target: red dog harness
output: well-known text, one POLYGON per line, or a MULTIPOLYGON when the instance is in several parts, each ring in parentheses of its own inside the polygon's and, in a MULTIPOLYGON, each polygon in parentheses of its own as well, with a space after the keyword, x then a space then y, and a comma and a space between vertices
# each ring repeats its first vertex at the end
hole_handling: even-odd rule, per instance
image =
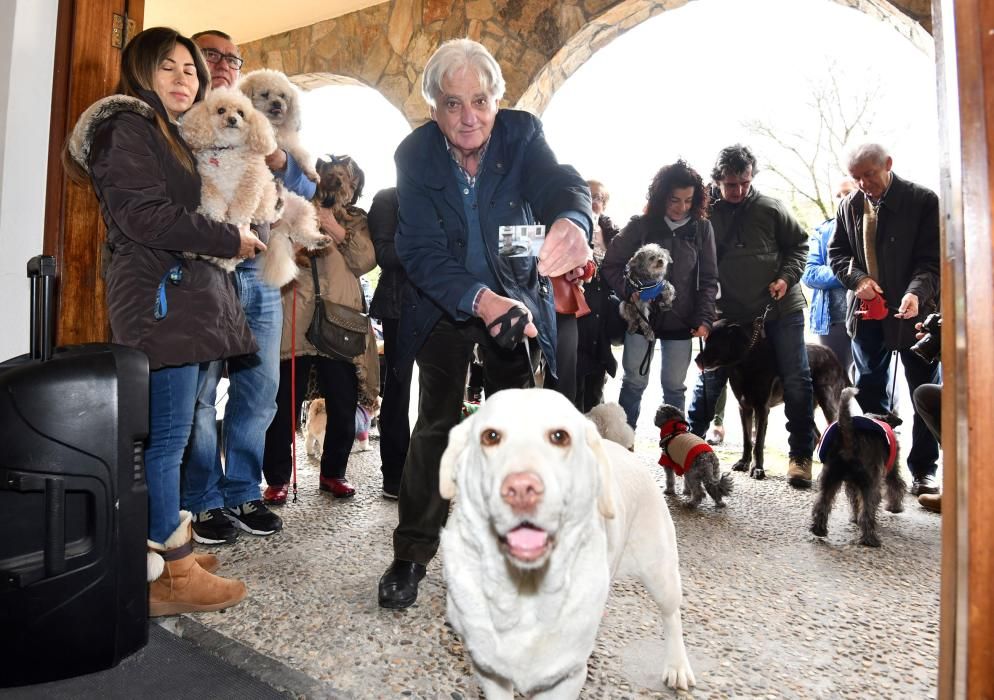
POLYGON ((701 438, 690 432, 688 424, 684 421, 672 418, 660 427, 660 446, 663 450, 658 464, 664 467, 672 469, 677 475, 683 476, 692 466, 698 455, 705 452, 713 452, 713 448, 701 438))
MULTIPOLYGON (((854 430, 874 433, 886 440, 889 450, 886 466, 886 472, 891 471, 896 461, 898 446, 897 440, 892 427, 883 421, 865 416, 852 416, 854 430)), ((825 454, 829 447, 838 439, 840 432, 837 421, 828 427, 822 437, 818 447, 818 453, 820 461, 825 462, 825 454)))

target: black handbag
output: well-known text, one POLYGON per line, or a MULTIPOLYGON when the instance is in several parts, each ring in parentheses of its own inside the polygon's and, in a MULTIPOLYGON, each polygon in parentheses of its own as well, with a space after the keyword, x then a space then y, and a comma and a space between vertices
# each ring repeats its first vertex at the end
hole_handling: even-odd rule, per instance
POLYGON ((354 357, 365 354, 369 324, 367 315, 343 305, 323 300, 320 295, 320 285, 316 269, 317 261, 316 257, 311 257, 311 270, 313 278, 315 301, 314 315, 305 334, 306 339, 321 353, 335 359, 352 361, 354 357))

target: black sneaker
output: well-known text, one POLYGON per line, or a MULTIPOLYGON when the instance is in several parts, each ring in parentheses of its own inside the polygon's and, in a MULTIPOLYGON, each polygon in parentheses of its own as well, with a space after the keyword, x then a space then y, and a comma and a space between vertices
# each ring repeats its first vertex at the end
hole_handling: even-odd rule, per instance
POLYGON ((193 536, 195 541, 202 544, 229 544, 235 542, 238 536, 238 530, 226 516, 222 508, 215 508, 194 515, 192 522, 193 536))
POLYGON ((283 525, 282 519, 268 508, 262 501, 257 499, 240 505, 234 508, 226 508, 227 515, 233 525, 251 534, 261 536, 268 536, 282 529, 283 525))
POLYGON ((924 494, 937 494, 941 491, 938 483, 934 476, 930 475, 926 475, 919 478, 914 478, 911 488, 909 490, 912 495, 917 496, 924 494))

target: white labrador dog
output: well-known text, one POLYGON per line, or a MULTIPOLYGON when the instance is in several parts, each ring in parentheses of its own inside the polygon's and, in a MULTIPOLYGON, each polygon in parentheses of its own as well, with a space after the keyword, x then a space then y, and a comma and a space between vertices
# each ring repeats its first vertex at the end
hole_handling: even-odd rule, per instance
POLYGON ((587 665, 614 574, 636 573, 661 609, 666 650, 660 666, 666 684, 683 689, 696 683, 683 642, 680 606, 682 596, 674 529, 665 500, 646 467, 620 445, 601 439, 596 428, 562 395, 549 389, 503 390, 487 400, 478 412, 452 429, 440 466, 440 490, 443 498, 454 499, 454 509, 441 536, 448 619, 465 643, 487 700, 512 698, 514 689, 533 698, 576 698, 585 682, 587 665))

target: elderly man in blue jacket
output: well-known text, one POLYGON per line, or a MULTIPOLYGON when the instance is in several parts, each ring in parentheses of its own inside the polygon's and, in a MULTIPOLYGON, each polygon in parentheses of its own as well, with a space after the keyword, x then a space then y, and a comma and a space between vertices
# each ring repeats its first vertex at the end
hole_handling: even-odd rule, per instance
POLYGON ((435 554, 449 507, 438 491, 438 466, 451 429, 460 419, 466 375, 475 344, 480 346, 487 391, 526 386, 532 380, 529 346, 535 344, 545 357, 549 372, 555 374, 556 343, 554 302, 549 277, 564 275, 569 281, 581 276, 591 253, 588 242, 592 224, 591 201, 587 184, 572 167, 559 164, 545 140, 539 119, 525 112, 497 109, 505 87, 499 65, 482 45, 464 38, 445 42, 428 61, 422 81, 422 92, 430 107, 432 119, 404 140, 395 153, 400 220, 395 246, 410 280, 404 292, 399 331, 402 353, 398 365, 418 362, 420 391, 419 416, 413 432, 399 492, 399 523, 394 532, 394 560, 379 581, 379 605, 389 608, 406 608, 414 603, 428 563, 435 554), (538 223, 549 227, 538 256, 501 256, 498 248, 500 226, 538 223))

